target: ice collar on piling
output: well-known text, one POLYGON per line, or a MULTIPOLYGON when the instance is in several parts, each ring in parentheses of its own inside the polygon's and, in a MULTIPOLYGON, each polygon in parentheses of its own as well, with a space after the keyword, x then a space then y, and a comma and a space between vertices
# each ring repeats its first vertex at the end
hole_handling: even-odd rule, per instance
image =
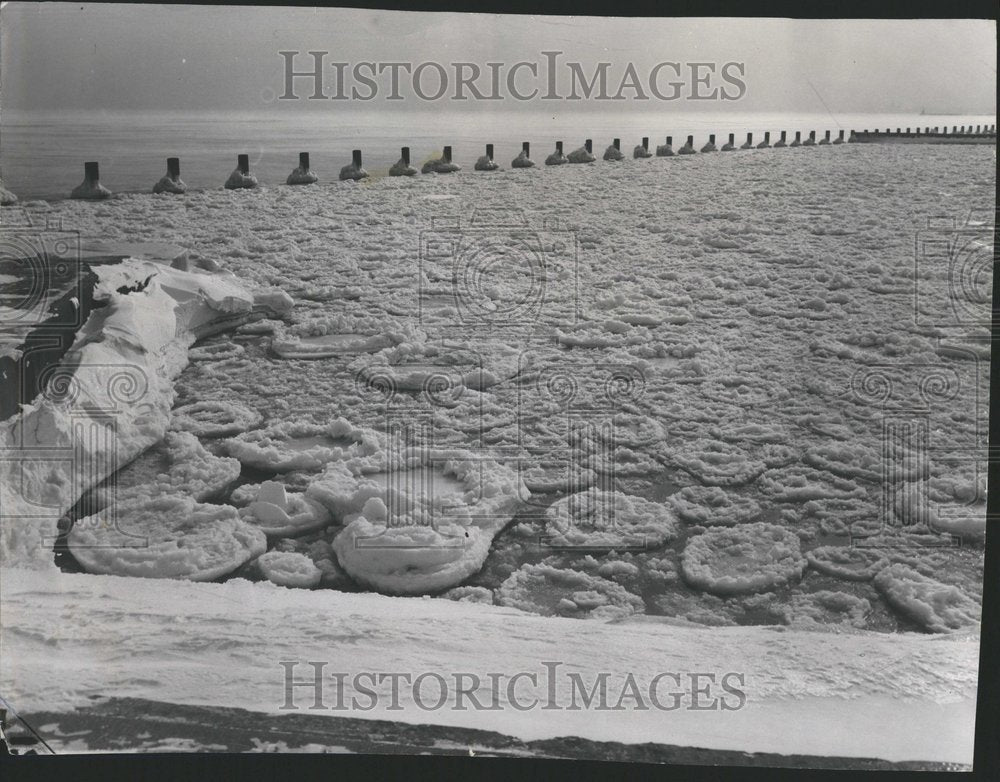
POLYGON ((51 551, 58 520, 79 498, 82 493, 162 439, 167 429, 174 393, 171 383, 187 364, 187 348, 199 337, 232 327, 261 312, 285 311, 291 304, 286 295, 269 293, 255 296, 239 285, 231 274, 187 272, 147 261, 128 259, 117 265, 98 267, 94 299, 107 305, 93 310, 60 365, 52 370, 45 394, 23 407, 21 413, 0 424, 0 449, 15 458, 0 459, 0 504, 5 509, 0 525, 0 561, 4 567, 53 568, 51 551))

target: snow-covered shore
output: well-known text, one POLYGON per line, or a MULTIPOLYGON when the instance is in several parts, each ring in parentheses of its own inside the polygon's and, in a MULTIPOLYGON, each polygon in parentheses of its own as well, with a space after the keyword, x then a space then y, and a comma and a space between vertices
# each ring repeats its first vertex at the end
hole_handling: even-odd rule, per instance
MULTIPOLYGON (((736 711, 512 712, 406 710, 371 716, 489 728, 526 738, 561 735, 811 754, 970 762, 978 645, 975 632, 933 637, 905 632, 943 619, 921 615, 921 596, 960 604, 960 620, 981 598, 981 550, 974 544, 912 554, 913 538, 888 537, 886 558, 841 562, 824 548, 881 532, 879 441, 884 411, 870 377, 886 377, 904 402, 927 390, 927 366, 956 390, 946 406, 930 404, 938 447, 955 451, 979 448, 986 380, 979 321, 955 330, 913 321, 913 237, 942 211, 963 220, 971 204, 993 208, 989 150, 862 147, 636 161, 449 176, 192 193, 179 197, 124 195, 98 204, 26 205, 112 243, 157 240, 179 243, 233 271, 234 278, 132 262, 109 268, 100 286, 111 305, 85 328, 71 360, 103 368, 125 357, 151 379, 150 410, 127 403, 118 454, 128 460, 163 436, 173 407, 206 401, 249 409, 246 428, 288 421, 323 424, 343 415, 359 426, 384 428, 386 415, 429 414, 402 392, 387 400, 378 389, 424 390, 435 373, 461 378, 445 390, 466 392, 433 414, 436 437, 495 456, 524 437, 542 456, 523 477, 535 488, 552 484, 553 400, 538 400, 519 418, 511 377, 572 377, 590 406, 603 393, 585 382, 608 366, 639 373, 642 394, 610 412, 620 427, 618 478, 626 490, 654 502, 669 496, 686 529, 665 548, 605 557, 555 553, 539 565, 525 551, 541 531, 545 513, 522 517, 471 584, 500 603, 512 592, 495 586, 513 573, 577 572, 625 606, 674 619, 616 624, 533 614, 471 602, 283 589, 264 583, 195 584, 58 573, 43 542, 80 487, 71 472, 28 471, 39 484, 1 499, 16 510, 55 487, 45 519, 2 523, 0 687, 25 709, 68 708, 90 694, 127 695, 273 711, 284 702, 280 660, 328 660, 341 671, 534 671, 546 660, 563 660, 580 672, 743 671, 747 678, 747 707, 736 711), (681 555, 690 536, 762 518, 792 532, 791 583, 764 581, 764 594, 721 597, 685 586, 681 555), (474 284, 452 291, 452 260, 419 252, 442 216, 505 241, 528 234, 550 261, 541 305, 513 324, 488 320, 531 298, 533 272, 503 276, 470 260, 474 284), (296 302, 290 322, 205 338, 252 312, 255 292, 279 286, 296 302), (859 566, 888 566, 897 577, 879 591, 859 566), (755 616, 788 628, 696 626, 752 624, 755 616), (365 335, 343 347, 344 333, 365 335)), ((908 481, 928 484, 936 517, 911 519, 924 535, 976 531, 986 484, 975 463, 941 457, 908 481)), ((23 419, 37 443, 67 446, 71 414, 42 404, 23 419)), ((528 578, 516 601, 544 614, 581 611, 593 595, 551 606, 528 578)), ((947 291, 947 269, 917 267, 936 295, 947 291)), ((108 369, 75 374, 86 390, 109 388, 108 369)), ((315 481, 319 465, 283 477, 293 490, 315 481)), ((577 466, 588 481, 609 471, 600 457, 577 466)), ((925 306, 938 317, 949 304, 933 298, 925 306)))
MULTIPOLYGON (((2 686, 5 696, 23 712, 68 710, 86 704, 89 696, 133 696, 184 704, 234 706, 278 715, 286 703, 284 661, 295 662, 294 679, 310 682, 310 661, 325 662, 324 709, 308 713, 480 728, 529 739, 574 735, 593 740, 667 743, 717 749, 971 763, 979 640, 973 635, 939 636, 795 632, 773 627, 709 628, 643 623, 610 624, 537 616, 511 609, 442 600, 294 590, 240 581, 206 584, 64 574, 58 576, 22 571, 5 577, 2 686), (620 710, 570 709, 572 690, 560 685, 555 703, 563 708, 518 710, 501 690, 501 709, 420 708, 408 686, 399 687, 399 709, 390 709, 390 685, 375 687, 382 697, 373 711, 339 710, 332 674, 346 674, 345 703, 363 694, 349 685, 362 672, 451 675, 467 671, 482 678, 481 701, 489 703, 487 673, 544 675, 546 661, 583 676, 588 690, 600 672, 609 672, 608 703, 615 704, 628 673, 644 684, 660 673, 735 672, 745 674, 746 705, 739 710, 691 709, 689 695, 678 710, 633 709, 630 702, 620 710)), ((304 712, 313 704, 313 689, 297 687, 291 703, 304 712)), ((661 702, 670 704, 671 680, 661 687, 661 702)), ((431 682, 422 695, 432 703, 438 696, 431 682)))

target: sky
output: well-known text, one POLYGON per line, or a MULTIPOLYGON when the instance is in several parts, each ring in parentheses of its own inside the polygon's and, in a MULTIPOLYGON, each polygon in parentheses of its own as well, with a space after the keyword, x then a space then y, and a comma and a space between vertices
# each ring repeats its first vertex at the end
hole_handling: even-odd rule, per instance
MULTIPOLYGON (((11 3, 0 7, 0 110, 271 111, 351 111, 448 110, 470 106, 453 100, 453 62, 477 63, 484 75, 475 83, 489 93, 488 62, 502 63, 502 95, 510 66, 519 61, 536 62, 540 77, 522 69, 514 84, 523 94, 545 86, 545 51, 559 51, 557 93, 570 93, 568 62, 578 62, 587 79, 606 61, 609 94, 624 95, 630 108, 664 110, 664 102, 650 94, 650 75, 658 62, 680 63, 681 98, 665 103, 682 111, 881 112, 995 113, 996 77, 996 23, 992 20, 647 19, 494 15, 297 8, 11 3), (360 62, 442 62, 450 79, 444 101, 417 100, 408 75, 401 77, 403 101, 390 101, 389 72, 380 76, 374 100, 305 100, 312 92, 310 78, 293 81, 298 100, 278 100, 285 91, 284 51, 302 51, 294 66, 300 70, 313 67, 307 51, 326 51, 324 91, 334 93, 332 62, 349 62, 347 87, 371 93, 349 73, 360 62), (721 87, 739 99, 691 101, 691 62, 717 63, 701 95, 721 87), (727 62, 742 63, 742 71, 730 71, 746 89, 721 80, 720 69, 727 62), (618 90, 631 62, 641 89, 618 90)), ((550 110, 551 102, 511 99, 473 102, 476 109, 550 110)), ((599 106, 595 100, 560 101, 559 110, 585 111, 599 106)), ((658 70, 660 94, 669 93, 665 82, 679 78, 671 68, 658 70)), ((439 78, 433 68, 423 75, 424 92, 434 93, 439 78)))

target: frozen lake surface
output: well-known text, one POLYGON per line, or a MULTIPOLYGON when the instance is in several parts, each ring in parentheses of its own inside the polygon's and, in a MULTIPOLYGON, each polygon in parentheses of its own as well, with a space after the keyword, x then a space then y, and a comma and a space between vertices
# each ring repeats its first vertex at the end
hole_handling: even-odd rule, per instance
MULTIPOLYGON (((816 729, 852 718, 849 706, 784 709, 800 695, 859 697, 873 726, 891 698, 927 694, 922 677, 955 696, 965 725, 974 696, 976 625, 981 601, 988 375, 989 268, 995 161, 992 148, 846 145, 478 173, 230 191, 214 190, 174 196, 125 195, 99 203, 30 203, 22 210, 111 243, 162 240, 224 265, 250 290, 281 288, 296 304, 287 322, 268 321, 202 339, 175 384, 174 410, 207 402, 227 436, 200 435, 177 452, 205 467, 194 476, 168 473, 168 483, 215 491, 216 522, 240 526, 225 506, 263 505, 258 484, 270 479, 324 507, 273 505, 291 517, 331 511, 335 524, 301 537, 266 540, 270 551, 285 554, 281 579, 320 571, 310 590, 287 592, 234 579, 215 586, 156 583, 157 594, 197 595, 198 619, 257 659, 286 632, 321 642, 315 627, 260 618, 259 638, 250 642, 240 623, 214 623, 212 597, 286 608, 296 601, 385 612, 375 648, 388 636, 434 657, 437 644, 404 623, 395 598, 343 594, 440 572, 455 560, 382 552, 344 567, 342 535, 366 541, 388 512, 376 502, 387 468, 461 475, 444 505, 418 493, 405 518, 424 522, 438 512, 443 538, 456 526, 475 531, 476 568, 457 567, 411 615, 482 617, 482 638, 465 651, 479 660, 489 642, 504 650, 503 623, 523 615, 525 638, 536 638, 546 620, 569 639, 574 619, 588 619, 614 642, 607 620, 628 622, 631 642, 643 634, 642 614, 682 624, 657 628, 655 638, 695 660, 707 634, 752 666, 766 657, 768 719, 751 740, 766 751, 793 713, 816 729), (913 649, 912 665, 879 690, 887 662, 844 664, 844 648, 898 643, 913 649), (769 656, 766 628, 735 625, 785 625, 792 661, 769 656), (925 252, 943 233, 961 239, 961 252, 946 257, 925 252), (931 650, 927 630, 963 651, 956 657, 931 650), (615 508, 612 530, 595 508, 615 508), (572 505, 553 505, 569 490, 578 496, 572 505), (348 350, 344 334, 367 338, 348 350)), ((32 648, 54 633, 60 603, 30 576, 9 599, 27 627, 15 643, 32 648)), ((968 749, 952 737, 932 747, 895 734, 880 748, 858 736, 847 754, 962 761, 968 749)), ((748 723, 735 718, 722 730, 686 722, 682 740, 731 748, 748 723)), ((845 737, 811 735, 781 742, 781 749, 845 752, 845 737)), ((104 609, 124 626, 136 610, 105 576, 90 578, 111 596, 104 609)), ((203 683, 180 671, 164 688, 189 700, 203 683)), ((18 678, 40 703, 43 667, 24 666, 18 678)), ((252 580, 272 579, 248 554, 232 574, 252 580)), ((150 451, 135 462, 133 491, 150 490, 142 462, 163 457, 150 451)), ((393 529, 393 544, 441 542, 429 533, 408 537, 393 529)), ((556 735, 540 716, 517 735, 556 735)), ((213 703, 246 704, 228 684, 214 697, 213 703)), ((591 738, 625 733, 624 723, 588 730, 591 738)), ((173 643, 170 631, 149 649, 153 659, 173 643)), ((86 591, 87 575, 62 575, 74 589, 86 591)), ((627 739, 653 735, 654 720, 627 739)), ((928 725, 942 715, 925 703, 928 725)))

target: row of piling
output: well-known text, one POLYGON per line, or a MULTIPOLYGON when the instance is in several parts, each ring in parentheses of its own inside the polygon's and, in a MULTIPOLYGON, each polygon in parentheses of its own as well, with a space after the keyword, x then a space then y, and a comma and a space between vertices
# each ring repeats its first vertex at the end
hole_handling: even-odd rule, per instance
MULTIPOLYGON (((848 139, 842 129, 834 139, 828 129, 818 141, 815 131, 809 131, 808 137, 803 140, 801 131, 796 131, 793 141, 787 141, 787 131, 781 131, 779 139, 772 144, 770 132, 765 132, 762 141, 755 144, 752 132, 747 133, 745 142, 737 147, 734 133, 728 134, 728 141, 720 147, 716 146, 716 134, 710 134, 706 144, 696 150, 693 135, 687 136, 685 143, 675 151, 672 136, 666 136, 665 144, 656 146, 655 156, 664 157, 721 151, 831 145, 894 138, 935 139, 959 136, 974 138, 996 138, 995 126, 970 126, 953 126, 951 133, 939 127, 897 129, 894 135, 888 127, 883 135, 878 129, 871 133, 866 129, 860 133, 851 130, 848 139)), ((112 193, 100 183, 99 164, 93 161, 84 163, 85 179, 71 194, 72 198, 98 199, 110 197, 112 193)), ((587 139, 582 147, 565 155, 562 141, 556 141, 555 151, 544 160, 546 165, 595 162, 592 139, 587 139)), ((248 154, 238 154, 236 168, 223 185, 228 189, 250 189, 259 186, 259 181, 250 171, 248 154)), ((153 193, 184 193, 188 188, 180 178, 180 159, 171 156, 167 161, 167 173, 153 187, 153 193)), ((319 178, 311 171, 309 152, 300 152, 298 165, 287 178, 286 185, 303 185, 315 183, 319 178)), ((461 169, 453 161, 452 146, 444 146, 441 158, 427 160, 419 170, 423 173, 451 173, 461 169)), ((361 150, 353 150, 351 163, 340 170, 339 180, 361 180, 370 176, 363 166, 361 150)), ((400 159, 389 169, 389 176, 413 176, 419 172, 411 164, 410 147, 402 147, 400 159)), ((487 144, 483 155, 477 159, 473 169, 479 171, 494 171, 501 167, 494 161, 494 144, 487 144)), ((512 168, 530 168, 536 166, 530 155, 530 143, 525 141, 519 154, 511 163, 512 168)), ((617 161, 625 159, 619 139, 615 138, 603 155, 604 161, 617 161)), ((634 148, 632 156, 637 159, 653 157, 648 137, 643 137, 641 143, 634 148)))

